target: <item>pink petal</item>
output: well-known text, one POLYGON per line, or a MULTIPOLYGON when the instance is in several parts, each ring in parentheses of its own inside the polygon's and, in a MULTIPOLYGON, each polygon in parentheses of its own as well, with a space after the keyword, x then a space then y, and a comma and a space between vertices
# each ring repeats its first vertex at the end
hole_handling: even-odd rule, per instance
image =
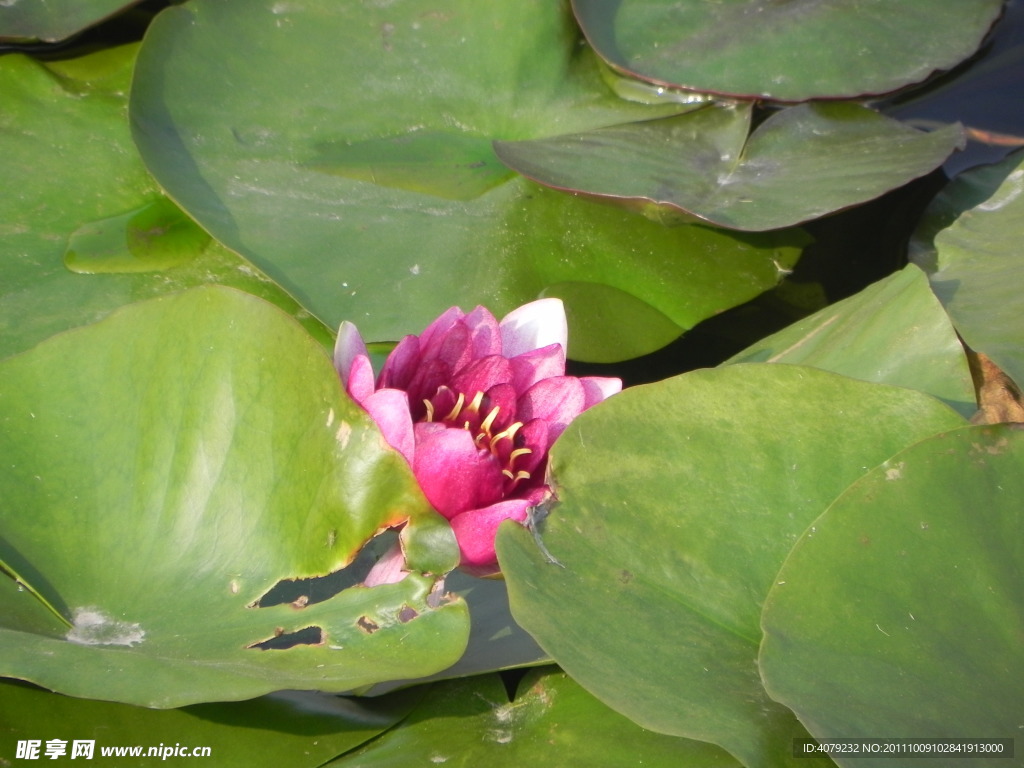
POLYGON ((439 386, 449 383, 454 373, 471 361, 472 354, 470 330, 462 320, 457 320, 452 326, 442 333, 435 333, 428 344, 420 341, 421 358, 414 374, 406 387, 414 401, 432 398, 439 386))
POLYGON ((562 376, 543 380, 534 385, 521 396, 517 405, 518 418, 524 421, 535 418, 542 419, 548 423, 548 436, 549 444, 554 442, 572 420, 582 412, 585 402, 584 388, 579 379, 571 376, 562 376))
POLYGON ((415 453, 415 445, 412 419, 410 414, 407 394, 403 391, 394 389, 380 389, 367 398, 362 404, 379 428, 388 444, 402 454, 409 463, 413 464, 415 453))
POLYGON ((453 371, 447 363, 439 359, 428 359, 420 362, 412 378, 404 389, 409 393, 410 401, 414 409, 419 413, 419 406, 423 400, 433 399, 440 387, 447 385, 451 379, 453 371))
POLYGON ((521 523, 526 521, 528 507, 533 503, 525 499, 506 500, 483 508, 467 511, 453 518, 451 522, 462 556, 461 565, 476 566, 494 564, 497 560, 494 547, 494 540, 499 526, 506 518, 521 523))
POLYGON ((551 344, 544 347, 530 351, 514 357, 510 361, 513 373, 513 384, 518 392, 525 392, 530 386, 543 379, 565 375, 565 354, 564 347, 558 344, 551 344))
POLYGON ((472 357, 471 334, 470 329, 461 318, 451 323, 449 327, 442 331, 435 331, 429 338, 424 335, 420 337, 420 347, 423 360, 440 359, 455 370, 469 362, 472 357))
POLYGON ((421 359, 419 338, 413 335, 406 335, 396 346, 388 356, 383 366, 378 383, 382 387, 406 389, 421 359))
POLYGON ((431 346, 427 351, 427 357, 434 357, 433 348, 437 348, 436 357, 449 365, 452 371, 457 371, 470 362, 473 358, 471 331, 464 322, 459 321, 447 332, 439 338, 440 344, 431 346))
POLYGON ((458 399, 457 393, 447 386, 443 385, 437 389, 435 394, 430 400, 433 410, 431 421, 443 421, 448 414, 452 411, 457 403, 458 399))
POLYGON ((421 344, 424 348, 434 343, 436 337, 440 336, 448 332, 455 323, 462 320, 465 316, 460 307, 451 307, 430 323, 419 336, 421 344))
POLYGON ((363 586, 370 587, 385 584, 397 583, 402 580, 409 574, 405 569, 406 565, 405 557, 399 542, 395 542, 378 560, 372 568, 363 582, 363 586))
POLYGON ((464 315, 459 307, 452 307, 431 323, 420 336, 406 336, 390 354, 383 368, 378 385, 382 387, 392 387, 408 390, 414 402, 432 397, 439 385, 447 383, 453 372, 470 360, 472 356, 470 331, 463 319, 464 315))
POLYGON ((499 465, 489 452, 478 449, 468 430, 447 428, 439 423, 417 423, 414 428, 416 443, 413 471, 427 499, 438 512, 449 519, 467 510, 492 504, 501 498, 503 477, 499 465))
POLYGON ((498 322, 488 310, 481 306, 477 307, 465 317, 465 322, 471 333, 471 344, 474 358, 501 354, 501 335, 498 322))
POLYGON ((514 310, 504 317, 500 324, 502 340, 502 354, 509 358, 555 343, 560 344, 564 350, 567 346, 568 328, 563 305, 560 299, 546 298, 529 303, 514 310))
POLYGON ((374 375, 369 358, 365 356, 358 356, 350 363, 348 378, 344 380, 345 386, 348 393, 354 400, 365 408, 365 403, 374 392, 374 375))
POLYGON ((492 435, 500 432, 512 423, 516 415, 516 407, 518 394, 510 384, 500 383, 486 390, 484 399, 483 418, 486 418, 493 409, 497 408, 498 412, 491 426, 490 431, 492 435))
POLYGON ((499 355, 492 355, 474 360, 460 370, 450 384, 451 388, 464 394, 468 401, 472 399, 477 392, 484 392, 499 384, 512 384, 512 366, 507 359, 499 355))
POLYGON ((622 381, 618 378, 594 377, 583 377, 579 380, 583 386, 585 395, 585 401, 584 410, 594 405, 621 391, 622 387, 622 381))

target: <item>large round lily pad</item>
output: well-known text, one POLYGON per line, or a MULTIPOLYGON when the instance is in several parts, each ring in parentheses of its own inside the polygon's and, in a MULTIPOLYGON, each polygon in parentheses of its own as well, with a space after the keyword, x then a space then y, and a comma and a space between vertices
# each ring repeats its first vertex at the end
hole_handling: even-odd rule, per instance
POLYGON ((966 417, 973 415, 978 407, 966 355, 949 318, 931 290, 927 279, 918 267, 909 265, 902 270, 870 286, 853 296, 833 304, 750 346, 725 362, 765 362, 807 365, 856 378, 915 389, 944 400, 966 417))
POLYGON ((498 156, 516 170, 542 184, 581 194, 673 211, 733 229, 761 231, 788 227, 872 199, 938 167, 963 140, 962 129, 954 124, 926 134, 854 103, 821 103, 791 107, 777 112, 748 135, 752 111, 751 104, 709 106, 677 116, 549 138, 495 143, 498 156))
POLYGON ((173 710, 156 710, 103 701, 76 699, 45 691, 24 683, 0 679, 0 732, 7 756, 15 757, 17 741, 39 740, 39 757, 45 760, 46 740, 59 739, 66 742, 61 760, 91 759, 112 764, 149 768, 186 757, 206 757, 208 762, 224 768, 246 768, 260 764, 280 764, 295 768, 314 768, 371 738, 406 716, 420 698, 414 693, 369 700, 353 699, 312 692, 282 692, 243 702, 223 702, 200 704, 173 710), (91 745, 91 758, 81 753, 91 745), (153 756, 147 756, 150 747, 157 748, 153 756), (138 748, 142 756, 131 755, 138 748), (209 752, 192 754, 196 749, 209 752))
MULTIPOLYGON (((896 455, 852 486, 804 534, 781 570, 765 604, 761 667, 770 695, 793 708, 815 736, 856 738, 1017 738, 1015 765, 1019 765, 1024 669, 1024 513, 1024 432, 1018 426, 965 427, 924 441, 896 455)), ((935 765, 980 766, 1003 762, 972 753, 936 755, 935 765)), ((844 760, 840 754, 836 759, 842 766, 891 765, 891 761, 844 760)))
POLYGON ((581 44, 568 8, 551 2, 484 3, 458 0, 433 8, 418 2, 360 3, 199 0, 161 12, 143 42, 130 98, 134 136, 145 163, 168 194, 217 239, 253 261, 329 325, 352 319, 368 340, 393 340, 418 331, 449 306, 486 305, 499 315, 541 295, 564 295, 572 322, 570 355, 592 360, 623 359, 652 351, 706 317, 748 300, 777 284, 782 268, 795 262, 802 242, 780 235, 742 239, 689 226, 667 226, 633 213, 542 189, 501 166, 491 147, 492 140, 532 139, 663 117, 687 109, 679 104, 644 105, 620 99, 605 84, 593 53, 581 44), (616 313, 600 313, 608 288, 668 321, 643 324, 635 334, 608 335, 620 321, 616 313))
POLYGON ((935 70, 949 69, 975 52, 1002 9, 1002 0, 864 0, 857 2, 779 2, 775 0, 729 0, 725 2, 686 2, 679 0, 573 0, 573 8, 590 43, 616 68, 647 80, 702 91, 784 101, 845 97, 887 92, 923 80, 935 70))
POLYGON ((911 247, 911 258, 928 272, 933 289, 946 308, 968 346, 989 356, 1019 384, 1024 382, 1024 328, 1019 321, 1024 311, 1024 291, 1020 280, 1024 259, 1020 246, 1024 233, 1024 152, 1017 151, 999 163, 970 170, 960 175, 933 201, 922 220, 911 247))
POLYGON ((48 0, 44 2, 20 2, 14 0, 0 4, 0 40, 28 40, 55 41, 64 39, 113 15, 139 0, 48 0))
POLYGON ((790 711, 767 697, 757 671, 761 607, 777 572, 799 535, 840 494, 866 471, 916 440, 965 423, 953 410, 924 394, 792 365, 744 364, 694 372, 658 383, 629 389, 576 418, 553 448, 550 474, 558 499, 535 529, 550 558, 527 529, 506 525, 498 532, 498 555, 508 583, 512 614, 553 658, 594 695, 648 729, 719 743, 748 766, 812 765, 792 757, 792 739, 807 734, 790 711))
POLYGON ((161 707, 250 697, 286 687, 340 691, 389 679, 420 677, 451 665, 462 655, 469 629, 464 602, 445 599, 436 578, 456 565, 457 549, 448 523, 429 508, 402 457, 387 447, 369 417, 344 394, 329 358, 288 316, 259 299, 218 286, 127 307, 95 325, 68 332, 0 363, 0 503, 0 570, 12 578, 0 578, 0 675, 26 679, 66 694, 161 707), (346 566, 379 529, 403 523, 412 573, 400 583, 368 588, 352 585, 324 598, 307 591, 284 600, 271 598, 277 583, 328 575, 346 566))
POLYGON ((106 49, 77 58, 43 62, 16 53, 0 56, 0 174, 7 189, 18 193, 0 195, 0 357, 23 351, 54 334, 95 321, 126 304, 211 283, 227 284, 269 300, 296 317, 328 347, 334 338, 290 296, 247 261, 210 238, 169 201, 145 169, 132 144, 126 113, 127 95, 138 44, 106 49))
POLYGON ((670 768, 739 768, 735 760, 715 745, 650 733, 600 702, 562 671, 548 667, 529 672, 520 682, 514 696, 510 697, 502 680, 496 675, 478 676, 434 685, 406 720, 364 747, 329 764, 333 768, 373 768, 377 766, 414 766, 438 764, 463 767, 514 768, 530 765, 558 767, 633 765, 670 768))

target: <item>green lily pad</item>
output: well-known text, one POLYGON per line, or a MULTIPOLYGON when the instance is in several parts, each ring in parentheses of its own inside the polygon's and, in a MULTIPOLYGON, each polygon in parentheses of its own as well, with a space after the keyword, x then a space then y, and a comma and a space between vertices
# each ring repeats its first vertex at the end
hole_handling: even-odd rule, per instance
POLYGON ((0 364, 0 454, 15 458, 0 467, 1 570, 13 577, 0 592, 0 674, 31 681, 62 693, 156 707, 246 698, 287 687, 342 691, 384 680, 425 676, 453 664, 462 654, 469 630, 464 602, 445 598, 436 576, 453 568, 459 555, 449 525, 426 504, 404 460, 386 446, 368 416, 344 395, 329 357, 295 322, 264 301, 230 289, 212 286, 133 305, 96 324, 56 337, 0 364), (323 600, 303 595, 287 602, 270 598, 277 583, 338 573, 379 529, 403 523, 412 574, 399 583, 367 588, 354 584, 323 600))
POLYGON ((355 142, 340 141, 318 145, 316 155, 309 165, 317 170, 359 180, 456 200, 469 200, 477 197, 512 177, 514 173, 497 161, 491 148, 490 139, 454 132, 412 132, 403 136, 355 142))
MULTIPOLYGON (((1024 697, 1019 681, 1024 678, 1024 577, 1020 568, 1024 558, 1024 432, 1017 426, 966 427, 924 441, 896 455, 854 484, 805 533, 783 566, 766 602, 760 666, 770 695, 793 708, 814 735, 856 738, 1019 738, 1024 697)), ((936 764, 961 766, 995 764, 1001 761, 960 754, 943 756, 936 764)), ((884 761, 836 760, 842 765, 881 765, 884 761)))
POLYGON ((963 141, 963 130, 956 124, 926 134, 854 103, 817 103, 786 108, 774 114, 749 135, 751 104, 710 106, 682 115, 548 138, 511 142, 496 142, 495 150, 502 161, 526 176, 550 187, 611 199, 657 206, 734 229, 761 231, 791 226, 873 198, 936 169, 963 141))
POLYGON ((331 768, 351 768, 393 765, 487 766, 491 768, 519 768, 526 765, 542 765, 554 768, 632 765, 673 768, 733 768, 739 765, 722 750, 710 744, 656 734, 644 730, 602 704, 561 671, 550 667, 530 672, 520 683, 511 701, 502 680, 496 675, 468 678, 434 685, 406 720, 366 746, 331 763, 331 768))
POLYGON ((843 490, 872 467, 918 439, 964 424, 963 419, 937 400, 918 392, 854 380, 810 368, 786 365, 746 364, 693 372, 655 384, 631 388, 580 415, 553 446, 549 473, 558 499, 536 530, 555 565, 523 526, 507 525, 498 530, 497 551, 508 585, 513 616, 571 676, 601 700, 650 730, 718 743, 748 766, 813 765, 792 757, 792 738, 807 735, 792 713, 766 695, 756 669, 762 603, 783 561, 801 533, 843 490))
POLYGON ((966 357, 948 316, 931 291, 927 278, 917 266, 911 266, 762 340, 729 359, 725 363, 766 362, 807 365, 855 378, 920 390, 945 401, 965 417, 973 415, 977 409, 973 385, 966 357))
POLYGON ((1024 235, 1024 152, 1017 151, 998 164, 976 168, 962 174, 940 193, 927 210, 911 245, 911 259, 929 273, 932 288, 949 313, 958 331, 970 348, 987 355, 1018 383, 1024 383, 1024 332, 1019 321, 1024 309, 1024 291, 1020 276, 1024 263, 1020 243, 1024 235))
POLYGON ((50 42, 61 40, 98 23, 133 4, 138 0, 49 0, 38 2, 13 0, 0 4, 0 40, 38 40, 50 42))
MULTIPOLYGON (((569 9, 556 3, 486 3, 458 0, 436 13, 413 3, 282 3, 275 0, 199 0, 161 12, 143 42, 132 90, 131 112, 135 141, 148 168, 167 192, 215 238, 250 259, 330 326, 352 319, 367 340, 392 340, 417 332, 448 307, 486 305, 498 316, 563 284, 591 283, 630 295, 678 327, 653 326, 638 337, 609 336, 619 317, 589 318, 573 342, 586 359, 623 359, 652 351, 702 319, 768 291, 780 278, 772 264, 795 262, 801 242, 790 234, 757 241, 662 224, 602 204, 548 192, 502 167, 490 142, 563 134, 676 114, 690 107, 669 101, 651 105, 622 100, 605 84, 598 60, 580 41, 569 9), (209 77, 210 70, 230 72, 230 77, 209 77)), ((586 316, 588 296, 572 295, 569 313, 586 316)))
POLYGON ((1016 138, 1024 111, 1018 100, 1012 98, 1024 56, 1024 7, 1014 0, 1005 4, 1002 14, 978 53, 946 76, 934 78, 925 85, 874 103, 885 114, 915 125, 930 125, 958 122, 964 124, 968 137, 968 144, 964 151, 954 154, 943 166, 944 174, 950 179, 975 166, 999 162, 1022 143, 1016 138))
POLYGON ((127 93, 138 45, 106 49, 87 56, 44 63, 13 53, 0 58, 0 176, 15 194, 0 195, 0 358, 20 352, 59 332, 95 321, 126 304, 213 282, 232 286, 266 299, 293 315, 325 346, 333 345, 333 334, 255 266, 211 239, 175 209, 146 171, 132 144, 126 114, 127 93), (89 247, 70 258, 66 251, 71 240, 89 247), (66 257, 76 269, 93 274, 74 274, 63 264, 66 257), (154 237, 155 229, 171 224, 165 236, 154 237), (85 236, 103 232, 102 240, 85 236))
POLYGON ((604 284, 579 281, 553 283, 541 293, 542 297, 559 297, 567 308, 567 319, 573 360, 602 363, 615 362, 622 357, 638 357, 664 347, 679 336, 684 329, 652 306, 631 294, 604 284))
POLYGON ((72 234, 64 257, 65 265, 74 272, 97 273, 146 272, 164 270, 189 261, 199 255, 212 239, 167 198, 160 197, 136 210, 98 222, 88 223, 72 234))
POLYGON ((784 101, 802 101, 821 97, 839 98, 888 92, 923 80, 934 71, 949 69, 975 52, 1002 9, 1002 0, 911 0, 907 1, 871 0, 854 3, 780 3, 773 0, 741 0, 730 2, 681 2, 677 0, 573 0, 573 9, 590 43, 614 67, 643 79, 702 91, 784 101))
MULTIPOLYGON (((40 740, 39 753, 43 759, 48 739, 60 739, 66 742, 64 759, 74 759, 75 741, 92 742, 92 759, 103 761, 102 749, 142 748, 142 756, 130 759, 131 766, 164 766, 171 753, 164 755, 163 748, 184 748, 187 752, 173 757, 192 757, 192 750, 206 748, 212 764, 229 768, 242 768, 262 764, 276 764, 299 768, 313 768, 346 751, 355 748, 402 719, 419 699, 412 693, 372 700, 343 698, 319 693, 287 691, 243 702, 199 704, 175 710, 155 710, 108 702, 70 698, 9 680, 0 682, 0 736, 12 750, 1 755, 14 758, 14 745, 20 740, 40 740), (146 756, 150 746, 158 749, 153 757, 146 756)), ((121 753, 119 765, 128 764, 125 753, 121 753)))

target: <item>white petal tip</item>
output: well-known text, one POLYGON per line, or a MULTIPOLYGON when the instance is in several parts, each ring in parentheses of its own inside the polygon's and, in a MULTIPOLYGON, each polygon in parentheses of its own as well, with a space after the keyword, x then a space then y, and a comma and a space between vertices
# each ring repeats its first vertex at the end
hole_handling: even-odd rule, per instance
POLYGON ((343 321, 339 327, 334 350, 334 364, 342 379, 347 381, 354 359, 359 356, 368 356, 366 347, 356 326, 348 321, 343 321))
POLYGON ((557 298, 543 298, 519 307, 504 317, 500 324, 503 352, 506 357, 513 357, 555 343, 560 344, 564 350, 567 346, 568 329, 563 302, 557 298))
POLYGON ((622 388, 622 382, 620 378, 600 377, 584 377, 579 380, 583 386, 585 395, 585 408, 588 408, 620 392, 622 388))

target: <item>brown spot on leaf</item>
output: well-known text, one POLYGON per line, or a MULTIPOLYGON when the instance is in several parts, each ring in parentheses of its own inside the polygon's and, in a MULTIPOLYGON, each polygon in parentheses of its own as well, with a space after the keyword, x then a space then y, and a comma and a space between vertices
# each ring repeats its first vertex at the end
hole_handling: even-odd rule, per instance
POLYGON ((364 615, 357 620, 357 625, 368 634, 371 634, 380 629, 379 625, 368 617, 364 615))

